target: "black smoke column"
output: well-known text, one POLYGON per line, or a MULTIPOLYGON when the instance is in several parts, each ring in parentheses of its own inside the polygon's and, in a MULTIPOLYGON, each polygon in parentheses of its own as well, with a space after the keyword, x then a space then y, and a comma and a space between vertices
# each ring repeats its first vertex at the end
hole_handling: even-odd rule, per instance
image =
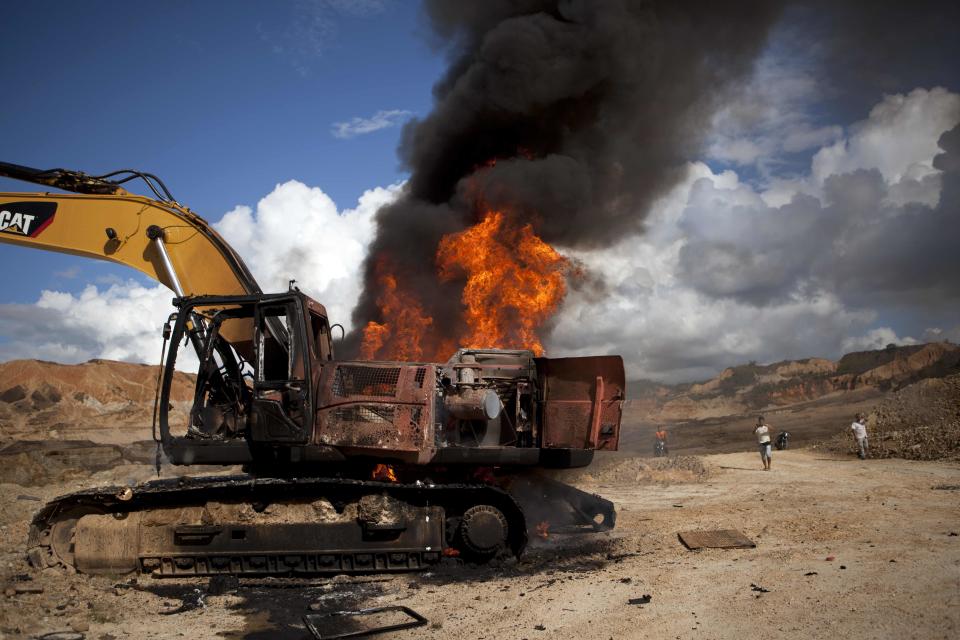
MULTIPOLYGON (((476 223, 485 208, 497 208, 530 224, 542 239, 557 247, 602 247, 625 235, 639 231, 650 203, 682 177, 684 163, 697 155, 715 108, 748 72, 779 12, 779 3, 765 0, 716 1, 488 0, 481 2, 425 1, 425 12, 435 34, 448 48, 451 64, 434 89, 436 104, 430 116, 406 125, 399 153, 411 176, 401 199, 377 213, 377 234, 365 266, 365 289, 353 316, 354 326, 362 329, 370 320, 383 321, 376 301, 381 285, 379 270, 388 269, 402 286, 417 293, 438 339, 458 336, 461 282, 438 282, 434 257, 440 237, 476 223)), ((347 343, 355 353, 361 337, 356 330, 347 343)), ((424 358, 436 357, 425 347, 424 358)))

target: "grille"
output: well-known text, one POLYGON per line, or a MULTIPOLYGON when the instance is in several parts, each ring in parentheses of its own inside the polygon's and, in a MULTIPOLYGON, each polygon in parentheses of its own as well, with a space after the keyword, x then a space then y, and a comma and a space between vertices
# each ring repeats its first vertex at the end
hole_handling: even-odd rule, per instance
POLYGON ((337 422, 370 423, 387 423, 392 424, 395 416, 396 408, 394 405, 354 405, 346 407, 342 407, 335 409, 332 413, 333 420, 337 422))
POLYGON ((339 397, 348 397, 357 395, 391 397, 396 396, 400 371, 399 367, 373 367, 342 365, 337 368, 332 388, 333 394, 339 397))
POLYGON ((415 381, 418 387, 418 388, 422 388, 425 380, 426 374, 426 367, 419 367, 415 375, 415 381))

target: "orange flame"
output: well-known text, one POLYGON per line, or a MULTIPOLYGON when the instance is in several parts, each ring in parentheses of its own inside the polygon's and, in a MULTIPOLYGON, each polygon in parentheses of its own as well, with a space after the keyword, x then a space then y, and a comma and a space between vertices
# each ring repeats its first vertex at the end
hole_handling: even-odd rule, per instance
POLYGON ((538 536, 544 539, 549 539, 549 527, 550 525, 548 521, 542 521, 536 525, 536 532, 538 536))
POLYGON ((453 547, 444 547, 441 554, 445 557, 460 557, 460 551, 453 547))
POLYGON ((380 481, 397 482, 398 480, 394 470, 390 465, 382 464, 377 464, 374 469, 371 475, 371 479, 380 481))
POLYGON ((460 339, 461 346, 479 348, 529 348, 538 356, 545 353, 537 331, 557 308, 566 294, 565 275, 567 260, 533 233, 531 225, 515 226, 502 212, 490 211, 480 223, 462 232, 444 236, 440 241, 437 256, 441 279, 449 281, 459 276, 467 276, 462 298, 465 308, 463 316, 466 328, 460 339))
POLYGON ((382 261, 377 264, 378 278, 381 290, 377 303, 385 320, 382 324, 370 320, 364 329, 361 347, 361 357, 366 360, 370 360, 381 357, 403 361, 414 361, 423 359, 422 339, 432 324, 432 318, 424 314, 422 307, 414 295, 398 287, 397 280, 393 274, 383 272, 386 264, 382 261))
POLYGON ((541 356, 545 351, 538 331, 559 306, 566 294, 566 277, 570 267, 569 262, 534 233, 531 224, 522 225, 500 211, 488 211, 481 222, 461 232, 446 235, 439 242, 436 258, 440 282, 449 282, 464 278, 462 325, 445 336, 429 335, 434 331, 433 320, 426 312, 416 293, 401 285, 384 257, 375 264, 380 291, 377 301, 384 322, 369 322, 363 331, 361 354, 364 359, 422 360, 428 357, 443 363, 458 347, 477 348, 526 348, 541 356))

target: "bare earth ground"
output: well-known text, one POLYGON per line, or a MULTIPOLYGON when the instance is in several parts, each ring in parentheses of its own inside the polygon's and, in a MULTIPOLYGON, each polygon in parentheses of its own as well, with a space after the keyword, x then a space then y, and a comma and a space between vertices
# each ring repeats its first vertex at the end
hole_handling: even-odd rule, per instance
MULTIPOLYGON (((29 519, 45 500, 80 487, 147 480, 153 472, 148 464, 127 464, 69 480, 34 487, 0 483, 0 613, 0 638, 28 637, 74 629, 89 639, 150 638, 308 638, 300 620, 312 604, 320 612, 395 604, 410 606, 431 621, 426 627, 382 636, 392 638, 542 639, 677 638, 955 638, 960 626, 960 481, 960 464, 892 459, 860 461, 803 448, 774 453, 773 471, 763 473, 744 420, 725 423, 698 423, 672 428, 673 453, 699 453, 655 460, 634 453, 648 447, 647 426, 634 419, 625 452, 600 456, 593 467, 566 474, 580 486, 615 501, 619 512, 617 528, 611 533, 538 539, 521 560, 481 568, 446 566, 430 573, 293 581, 245 579, 226 595, 209 595, 207 580, 182 581, 76 576, 55 571, 33 575, 22 555, 29 519), (756 549, 687 551, 676 538, 680 530, 737 528, 757 543, 756 549), (650 594, 650 604, 630 605, 627 600, 650 594), (734 451, 703 455, 706 448, 734 451)), ((852 406, 827 403, 800 414, 768 415, 775 428, 785 426, 792 432, 843 429, 852 406)))

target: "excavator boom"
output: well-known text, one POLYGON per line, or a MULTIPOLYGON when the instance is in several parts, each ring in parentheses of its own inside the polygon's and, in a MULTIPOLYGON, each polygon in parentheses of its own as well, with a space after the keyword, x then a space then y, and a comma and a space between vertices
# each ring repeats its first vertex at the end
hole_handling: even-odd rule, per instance
POLYGON ((162 182, 150 174, 127 170, 97 177, 63 169, 41 170, 0 162, 0 177, 7 177, 65 190, 74 193, 0 193, 0 242, 105 260, 129 266, 163 284, 180 296, 203 295, 240 295, 261 293, 260 288, 240 257, 205 220, 174 200, 162 182), (157 195, 156 199, 131 194, 120 185, 134 178, 143 179, 157 195))

